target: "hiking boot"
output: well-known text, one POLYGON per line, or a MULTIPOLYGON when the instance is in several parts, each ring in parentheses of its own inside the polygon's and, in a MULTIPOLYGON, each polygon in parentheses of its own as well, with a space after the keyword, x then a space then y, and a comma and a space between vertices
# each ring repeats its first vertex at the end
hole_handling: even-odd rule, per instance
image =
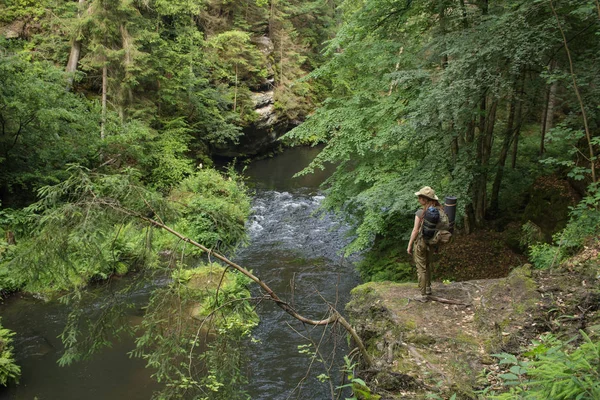
POLYGON ((421 302, 425 302, 429 301, 429 299, 428 295, 425 294, 424 296, 423 294, 416 297, 415 300, 421 302))
POLYGON ((427 287, 426 290, 426 295, 431 295, 432 293, 431 287, 427 287))

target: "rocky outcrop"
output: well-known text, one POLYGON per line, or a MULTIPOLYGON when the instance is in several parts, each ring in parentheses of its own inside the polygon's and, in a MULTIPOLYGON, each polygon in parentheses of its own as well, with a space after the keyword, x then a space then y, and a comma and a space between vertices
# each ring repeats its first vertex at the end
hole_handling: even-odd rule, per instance
POLYGON ((25 21, 21 21, 17 20, 8 25, 4 26, 0 26, 0 34, 6 38, 6 39, 10 39, 21 38, 25 36, 25 25, 26 25, 25 21))
POLYGON ((263 152, 267 151, 275 145, 278 138, 287 132, 294 126, 291 122, 281 120, 276 112, 274 102, 274 90, 253 93, 252 98, 254 105, 254 110, 257 116, 253 122, 243 129, 243 135, 241 136, 238 144, 214 150, 213 154, 224 157, 244 157, 253 156, 263 152))
MULTIPOLYGON (((213 154, 224 157, 244 157, 253 156, 266 151, 275 146, 277 139, 299 123, 298 121, 288 121, 281 119, 275 107, 275 94, 274 90, 275 84, 274 73, 274 69, 271 63, 267 61, 267 76, 261 83, 254 87, 250 88, 252 91, 252 99, 254 110, 257 118, 242 129, 243 134, 240 138, 239 143, 225 147, 214 149, 213 154)), ((274 50, 274 45, 270 38, 266 36, 260 36, 253 39, 253 42, 266 57, 268 61, 274 50)))
MULTIPOLYGON (((388 399, 421 399, 428 394, 446 398, 456 393, 459 398, 476 398, 475 391, 497 384, 503 368, 492 355, 501 352, 517 353, 542 332, 555 331, 559 326, 552 321, 553 309, 568 315, 581 315, 582 304, 588 304, 585 318, 588 325, 597 324, 600 317, 598 310, 599 301, 592 299, 599 279, 587 269, 572 271, 536 272, 526 266, 514 270, 507 278, 433 284, 435 301, 420 302, 415 299, 419 291, 414 283, 371 282, 355 288, 347 308, 351 322, 366 344, 376 364, 375 368, 358 374, 368 380, 369 387, 388 399)), ((562 330, 570 328, 569 334, 575 334, 582 324, 576 317, 568 328, 564 321, 559 325, 562 330)))
POLYGON ((7 39, 29 39, 32 35, 36 33, 40 33, 42 28, 41 23, 34 19, 28 18, 24 20, 16 20, 11 22, 6 25, 0 25, 0 35, 7 39))
POLYGON ((275 81, 274 77, 275 73, 271 60, 272 60, 272 55, 274 51, 274 45, 271 39, 267 36, 261 36, 255 37, 252 41, 256 46, 264 55, 267 61, 266 65, 267 71, 267 77, 263 81, 258 87, 253 88, 254 91, 260 92, 271 91, 274 87, 275 81))

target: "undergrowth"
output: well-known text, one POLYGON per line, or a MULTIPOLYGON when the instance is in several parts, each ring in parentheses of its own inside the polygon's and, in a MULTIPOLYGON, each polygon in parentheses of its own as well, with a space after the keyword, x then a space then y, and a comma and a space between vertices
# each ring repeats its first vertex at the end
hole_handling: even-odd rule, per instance
POLYGON ((492 391, 482 394, 487 395, 489 399, 504 400, 529 399, 534 400, 548 399, 559 400, 592 400, 600 398, 600 341, 597 337, 593 339, 584 332, 580 331, 581 337, 564 341, 551 334, 543 335, 538 341, 533 341, 531 346, 519 357, 507 353, 495 354, 499 359, 499 364, 509 369, 499 376, 506 392, 498 394, 492 391), (584 341, 579 345, 572 345, 575 341, 580 339, 584 341))
POLYGON ((5 386, 11 381, 18 382, 21 372, 20 368, 16 363, 14 358, 12 342, 12 337, 15 333, 5 328, 0 323, 0 384, 5 386))
POLYGON ((564 229, 553 236, 553 243, 540 243, 531 245, 529 251, 530 260, 536 267, 542 269, 556 266, 582 249, 587 242, 591 240, 598 240, 600 233, 600 186, 597 184, 591 184, 588 189, 588 195, 581 200, 576 206, 571 208, 570 219, 567 225, 564 229))

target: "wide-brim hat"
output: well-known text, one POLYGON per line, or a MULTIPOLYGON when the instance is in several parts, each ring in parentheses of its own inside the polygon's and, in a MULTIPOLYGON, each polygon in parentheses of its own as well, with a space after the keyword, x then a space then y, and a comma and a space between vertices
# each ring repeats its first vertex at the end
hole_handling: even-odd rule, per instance
POLYGON ((430 187, 426 186, 422 188, 417 192, 415 192, 416 197, 417 196, 421 196, 438 201, 439 201, 439 199, 436 195, 434 190, 430 187))

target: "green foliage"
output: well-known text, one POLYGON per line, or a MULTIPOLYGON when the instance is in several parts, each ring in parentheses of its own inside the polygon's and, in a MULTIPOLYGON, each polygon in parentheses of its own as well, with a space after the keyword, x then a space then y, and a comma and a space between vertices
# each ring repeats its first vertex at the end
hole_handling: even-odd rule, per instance
POLYGON ((543 241, 543 233, 541 232, 541 228, 534 223, 530 221, 526 222, 521 228, 521 232, 520 245, 526 247, 530 245, 538 244, 543 241))
POLYGON ((11 381, 18 382, 21 372, 20 367, 16 364, 13 353, 12 341, 12 337, 15 333, 5 328, 0 323, 0 385, 6 386, 11 381))
POLYGON ((133 354, 147 360, 148 366, 155 370, 154 377, 160 382, 165 382, 165 388, 156 398, 175 398, 192 393, 196 396, 209 393, 211 399, 246 399, 239 387, 247 380, 240 370, 242 360, 240 347, 258 321, 258 317, 249 302, 251 296, 246 287, 250 280, 237 273, 228 272, 221 266, 210 264, 187 270, 183 265, 174 272, 172 282, 168 287, 155 291, 147 308, 142 325, 143 334, 137 339, 137 347, 133 354), (167 359, 175 362, 164 363, 167 359), (180 312, 173 313, 174 308, 180 312))
MULTIPOLYGON (((0 242, 0 291, 22 290, 52 295, 60 293, 73 310, 62 337, 67 349, 60 363, 67 364, 90 356, 123 333, 132 333, 126 320, 131 287, 110 297, 99 312, 85 312, 87 294, 82 289, 92 281, 103 281, 135 270, 142 276, 162 274, 174 261, 163 263, 158 255, 196 256, 200 254, 178 239, 142 221, 148 217, 171 226, 214 250, 232 251, 246 239, 244 225, 250 209, 248 196, 238 177, 230 171, 226 178, 198 163, 210 164, 211 148, 236 142, 242 127, 256 120, 250 92, 268 87, 275 78, 275 108, 282 120, 301 120, 311 110, 314 100, 311 81, 295 82, 323 59, 316 49, 332 32, 335 10, 329 2, 288 0, 267 3, 254 0, 197 2, 185 0, 166 1, 90 0, 84 2, 10 0, 0 3, 0 25, 15 27, 10 40, 0 39, 0 198, 4 206, 20 207, 32 203, 36 192, 39 200, 22 211, 0 210, 1 233, 14 233, 17 243, 0 242), (68 76, 62 71, 71 50, 81 49, 76 73, 68 76), (256 43, 268 33, 275 50, 267 55, 256 43)), ((206 364, 198 375, 169 375, 169 389, 176 393, 198 388, 222 398, 233 398, 233 391, 241 382, 236 351, 223 360, 224 350, 238 345, 221 337, 244 337, 256 321, 248 309, 223 308, 227 323, 213 327, 211 334, 219 333, 203 356, 206 364)), ((235 290, 224 287, 215 298, 222 303, 246 294, 240 286, 235 290)), ((183 273, 175 276, 171 294, 189 285, 183 273)), ((189 297, 209 310, 214 304, 189 297)), ((144 356, 151 357, 153 347, 144 348, 144 356)), ((180 342, 189 348, 189 336, 180 342)))
POLYGON ((584 246, 587 241, 596 239, 600 234, 600 192, 598 184, 591 184, 588 189, 588 195, 581 200, 576 206, 571 209, 570 216, 570 221, 564 229, 554 235, 554 244, 549 244, 545 243, 532 245, 529 250, 530 259, 537 268, 548 268, 552 266, 556 266, 568 257, 572 256, 584 246))
POLYGON ((543 244, 533 245, 529 248, 529 258, 535 267, 538 268, 543 269, 558 265, 563 259, 563 257, 561 253, 561 249, 556 246, 551 245, 547 243, 541 243, 543 244))
POLYGON ((123 215, 106 213, 107 202, 95 202, 99 195, 118 198, 132 208, 146 207, 144 201, 158 205, 162 201, 158 195, 148 191, 143 192, 136 184, 137 175, 132 171, 123 175, 114 174, 108 175, 95 174, 82 167, 71 166, 69 178, 56 185, 43 187, 39 190, 40 200, 26 209, 33 217, 29 227, 30 236, 25 236, 20 239, 11 259, 3 259, 3 264, 13 275, 22 277, 26 283, 24 288, 29 291, 44 291, 49 292, 81 288, 90 280, 105 279, 116 272, 123 273, 124 263, 129 262, 126 269, 153 263, 154 256, 148 249, 146 233, 138 221, 124 219, 123 215))
POLYGON ((580 330, 583 342, 580 346, 574 348, 568 343, 560 340, 551 335, 544 336, 538 341, 534 341, 529 350, 523 355, 531 361, 521 361, 513 355, 505 353, 494 355, 500 359, 499 365, 510 366, 510 370, 506 373, 499 375, 509 392, 489 397, 495 399, 554 399, 558 400, 577 399, 597 399, 600 395, 600 341, 591 339, 585 332, 580 330))
POLYGON ((331 35, 335 10, 330 4, 319 1, 280 0, 267 5, 251 0, 234 2, 217 0, 201 4, 185 0, 169 1, 88 0, 83 3, 17 0, 0 3, 1 24, 11 39, 0 39, 0 137, 0 197, 4 204, 19 206, 30 203, 38 187, 67 179, 66 164, 76 162, 91 168, 109 163, 118 169, 133 165, 141 171, 145 183, 166 192, 193 171, 192 164, 200 159, 206 165, 213 146, 222 147, 236 142, 244 127, 257 119, 251 93, 274 85, 276 107, 282 127, 286 120, 300 121, 312 108, 312 84, 296 81, 323 58, 317 53, 323 41, 331 35), (71 50, 80 49, 76 73, 68 76, 62 71, 71 50), (269 39, 274 51, 268 52, 256 43, 269 39), (107 98, 106 109, 101 102, 103 91, 107 98), (104 74, 107 79, 106 91, 101 84, 104 74))
POLYGON ((208 54, 214 57, 213 62, 217 68, 214 77, 217 79, 223 79, 228 83, 233 85, 240 81, 246 81, 252 85, 259 84, 266 76, 265 57, 251 42, 251 37, 249 33, 236 30, 223 32, 212 37, 206 43, 209 49, 213 50, 213 54, 208 54))
POLYGON ((90 98, 99 99, 102 91, 101 75, 106 68, 108 111, 114 111, 122 123, 137 119, 160 131, 164 121, 182 119, 197 142, 191 148, 198 156, 205 155, 211 150, 205 146, 231 144, 241 135, 241 128, 256 119, 250 91, 269 85, 267 78, 274 78, 278 112, 282 117, 301 120, 311 108, 312 84, 294 82, 321 61, 321 43, 332 35, 335 8, 326 2, 318 1, 281 0, 266 4, 252 0, 233 1, 221 0, 200 3, 184 0, 171 1, 155 0, 136 2, 124 0, 87 0, 83 6, 75 2, 38 2, 11 0, 0 5, 3 25, 17 24, 15 29, 21 40, 13 40, 10 47, 53 62, 57 65, 65 65, 71 48, 77 43, 81 49, 74 86, 76 90, 85 92, 90 98), (268 36, 276 51, 262 52, 256 40, 268 36))
MULTIPOLYGON (((325 142, 327 146, 304 173, 329 163, 337 164, 337 170, 325 185, 329 193, 324 206, 352 215, 357 234, 348 251, 369 248, 377 236, 387 234, 385 227, 391 218, 403 218, 414 210, 412 195, 419 187, 430 185, 443 195, 450 194, 459 196, 458 222, 466 215, 472 227, 481 224, 503 204, 504 210, 519 207, 522 194, 536 177, 557 167, 530 163, 539 157, 539 118, 545 106, 539 94, 549 83, 570 84, 568 61, 556 49, 561 46, 561 36, 547 2, 511 1, 465 3, 432 1, 369 0, 361 2, 347 1, 340 6, 343 22, 336 37, 327 44, 327 63, 310 74, 312 78, 332 83, 331 95, 306 122, 288 134, 287 139, 295 143, 325 142), (555 60, 558 66, 551 71, 547 69, 548 59, 555 60), (508 168, 511 155, 515 160, 514 168, 508 168), (523 71, 542 71, 532 75, 523 71)), ((571 48, 578 77, 590 83, 598 74, 589 69, 590 57, 597 58, 597 29, 595 25, 571 48)), ((579 1, 559 1, 559 14, 569 37, 583 32, 589 21, 597 19, 591 7, 580 7, 579 1)), ((577 134, 561 142, 548 136, 544 146, 549 156, 568 155, 571 162, 583 148, 577 134)), ((582 123, 580 115, 559 116, 566 127, 574 132, 581 131, 582 123)), ((596 88, 581 86, 588 111, 597 103, 596 88)), ((579 104, 572 88, 566 88, 565 100, 576 110, 579 104)), ((583 161, 573 172, 573 178, 590 178, 583 161)))
POLYGON ((169 198, 182 217, 174 224, 184 234, 210 248, 220 251, 231 251, 237 246, 245 242, 246 238, 245 222, 250 212, 250 201, 245 187, 240 184, 240 178, 233 170, 229 170, 229 176, 225 177, 213 169, 198 169, 192 176, 183 180, 171 193, 169 198))
POLYGON ((354 371, 358 364, 352 362, 352 361, 348 356, 344 356, 344 363, 345 361, 344 371, 347 375, 346 377, 347 383, 336 388, 336 389, 341 390, 348 388, 352 390, 352 397, 345 399, 348 400, 380 400, 382 396, 372 393, 370 389, 365 382, 365 381, 355 376, 354 371))
MULTIPOLYGON (((64 293, 61 298, 72 310, 61 337, 66 350, 59 362, 62 366, 88 358, 124 334, 133 334, 133 328, 128 321, 131 294, 156 279, 170 275, 171 284, 154 292, 143 323, 137 355, 147 358, 149 365, 157 369, 156 378, 167 383, 163 399, 195 389, 199 394, 210 390, 219 398, 243 398, 237 389, 244 378, 240 371, 240 352, 235 350, 249 334, 257 322, 256 314, 248 302, 250 294, 246 287, 248 280, 215 264, 190 270, 180 261, 174 273, 174 261, 160 262, 158 253, 177 255, 183 260, 200 252, 188 250, 179 239, 148 223, 148 218, 179 228, 204 245, 221 250, 233 250, 246 236, 244 226, 251 206, 246 191, 233 171, 227 178, 212 169, 200 169, 179 183, 168 196, 142 185, 140 173, 130 168, 122 173, 102 173, 71 165, 69 178, 56 185, 43 187, 39 190, 40 200, 27 208, 26 228, 15 246, 5 246, 0 271, 3 285, 21 279, 16 283, 21 289, 49 294, 64 293), (111 296, 80 290, 91 280, 105 280, 114 275, 122 275, 134 269, 140 274, 128 285, 115 291, 110 284, 100 286, 96 291, 111 291, 111 296), (89 310, 89 298, 96 295, 105 299, 100 307, 89 310), (206 344, 205 334, 213 338, 206 344)), ((4 220, 10 223, 18 219, 3 213, 4 220)))
POLYGON ((45 14, 45 7, 48 3, 46 1, 30 0, 5 0, 0 8, 0 21, 5 22, 11 22, 17 20, 32 18, 31 19, 37 20, 45 14))
POLYGON ((68 162, 90 162, 96 158, 95 152, 100 138, 98 129, 99 115, 98 110, 78 95, 65 90, 64 73, 50 63, 37 61, 30 62, 28 53, 5 55, 6 43, 0 38, 0 134, 0 188, 3 197, 12 192, 17 192, 25 198, 33 191, 43 185, 54 183, 66 178, 65 167, 68 162))
POLYGON ((176 250, 177 239, 146 224, 139 217, 151 216, 179 228, 191 237, 215 249, 230 250, 245 240, 245 223, 250 207, 246 191, 233 174, 227 178, 210 169, 202 169, 181 182, 168 199, 158 192, 145 188, 140 182, 140 174, 133 169, 121 174, 102 174, 72 165, 69 178, 62 183, 39 189, 40 200, 27 208, 31 221, 28 228, 29 234, 19 238, 18 246, 10 250, 3 259, 0 269, 9 283, 17 280, 26 290, 51 292, 84 287, 90 280, 105 279, 114 274, 121 275, 132 269, 150 268, 157 265, 157 252, 163 250, 176 250))
POLYGON ((192 173, 192 161, 185 157, 184 154, 189 151, 188 144, 192 138, 190 135, 190 130, 185 121, 181 118, 166 122, 157 139, 151 144, 150 153, 152 158, 151 165, 148 169, 152 171, 149 180, 154 185, 159 188, 169 188, 174 186, 184 178, 192 173))
POLYGON ((391 224, 387 226, 387 230, 388 234, 377 237, 370 251, 366 252, 357 267, 364 281, 383 281, 406 282, 414 279, 414 267, 405 259, 406 249, 406 240, 403 238, 410 229, 408 222, 412 222, 410 218, 406 218, 406 224, 391 224))
POLYGON ((22 210, 0 209, 0 294, 6 295, 16 291, 23 287, 27 279, 20 274, 16 274, 9 268, 9 264, 7 261, 12 259, 15 255, 17 247, 15 243, 16 238, 23 237, 28 234, 28 225, 31 219, 31 214, 22 210))

